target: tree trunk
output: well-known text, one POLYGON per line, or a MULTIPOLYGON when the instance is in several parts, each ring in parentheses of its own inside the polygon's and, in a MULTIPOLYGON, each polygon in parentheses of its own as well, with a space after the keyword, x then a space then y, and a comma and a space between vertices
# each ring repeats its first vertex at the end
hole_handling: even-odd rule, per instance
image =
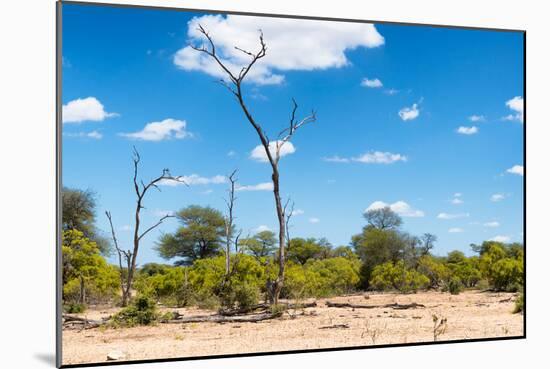
POLYGON ((84 304, 85 304, 86 297, 85 292, 85 287, 84 278, 82 277, 80 277, 80 290, 79 303, 83 305, 84 304))
POLYGON ((284 281, 285 263, 285 216, 280 195, 279 178, 279 174, 277 165, 272 165, 273 170, 272 179, 274 187, 273 191, 275 199, 277 214, 279 225, 279 269, 277 278, 271 285, 272 289, 271 294, 273 303, 278 305, 280 293, 282 289, 284 281))

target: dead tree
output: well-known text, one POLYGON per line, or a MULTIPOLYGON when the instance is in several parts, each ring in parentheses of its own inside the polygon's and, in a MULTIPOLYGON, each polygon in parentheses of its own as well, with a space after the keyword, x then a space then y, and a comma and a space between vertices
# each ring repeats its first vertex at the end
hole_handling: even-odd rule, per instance
POLYGON ((285 216, 280 193, 280 174, 279 170, 280 150, 293 136, 298 129, 307 124, 316 120, 315 112, 300 120, 295 117, 298 107, 296 101, 292 99, 293 106, 288 126, 279 133, 276 141, 272 142, 260 124, 253 116, 246 104, 242 88, 243 82, 253 66, 266 55, 267 48, 261 30, 259 37, 260 49, 256 52, 252 52, 236 47, 234 48, 250 57, 250 62, 237 73, 231 71, 220 58, 217 53, 213 40, 207 31, 199 24, 199 30, 206 38, 208 45, 199 46, 189 45, 195 50, 209 56, 221 67, 227 78, 219 80, 220 84, 227 88, 235 97, 246 118, 257 134, 272 170, 273 192, 279 227, 279 267, 278 276, 275 281, 267 281, 267 287, 272 303, 277 304, 284 281, 285 261, 285 216), (270 149, 270 144, 274 149, 273 153, 270 149))
POLYGON ((138 152, 134 146, 133 153, 133 162, 134 168, 133 181, 135 193, 137 198, 134 219, 133 250, 124 250, 119 248, 114 229, 110 212, 105 212, 108 218, 110 223, 113 240, 119 256, 119 265, 121 278, 122 298, 122 306, 127 306, 131 296, 131 290, 137 263, 136 262, 140 244, 143 237, 163 223, 163 221, 174 216, 170 214, 164 215, 154 224, 141 232, 141 210, 144 209, 143 202, 146 194, 151 188, 155 188, 160 191, 158 184, 163 181, 174 181, 186 184, 182 177, 171 175, 169 169, 163 169, 162 174, 146 184, 140 179, 138 179, 138 171, 141 158, 138 152), (122 259, 126 262, 127 271, 123 274, 122 259))
POLYGON ((290 226, 290 221, 292 217, 294 214, 294 203, 293 201, 290 205, 290 209, 287 213, 287 209, 288 207, 290 202, 290 198, 289 198, 286 203, 283 209, 286 216, 285 223, 285 234, 286 238, 287 248, 290 248, 290 241, 291 239, 289 230, 290 226))
POLYGON ((123 265, 123 259, 126 267, 126 271, 129 271, 131 264, 132 254, 131 250, 123 250, 119 247, 118 242, 115 231, 112 221, 112 217, 110 211, 106 211, 105 213, 109 221, 113 242, 118 255, 119 272, 121 288, 122 296, 126 293, 124 292, 128 290, 126 286, 126 280, 123 265))
MULTIPOLYGON (((229 194, 228 199, 225 200, 227 208, 227 215, 225 221, 226 250, 225 251, 226 260, 225 271, 227 277, 230 272, 230 263, 231 245, 233 242, 234 221, 234 217, 233 212, 236 199, 235 195, 236 175, 237 170, 234 170, 228 177, 230 184, 228 192, 229 194)), ((237 243, 235 241, 235 246, 237 243)))

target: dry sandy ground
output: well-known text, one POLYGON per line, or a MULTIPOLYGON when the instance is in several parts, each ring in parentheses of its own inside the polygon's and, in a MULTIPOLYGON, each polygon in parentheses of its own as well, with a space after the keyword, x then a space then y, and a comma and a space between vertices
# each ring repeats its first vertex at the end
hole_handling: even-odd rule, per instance
MULTIPOLYGON (((447 319, 447 330, 439 337, 439 341, 493 337, 518 336, 523 335, 523 315, 512 313, 516 294, 467 291, 455 296, 446 293, 432 292, 405 295, 397 294, 370 294, 368 299, 361 295, 319 299, 317 307, 305 309, 304 315, 299 315, 294 318, 286 314, 281 318, 255 323, 208 323, 160 324, 156 326, 116 329, 63 330, 63 364, 71 364, 104 362, 111 351, 123 352, 126 360, 150 359, 277 351, 421 342, 433 341, 433 314, 447 319), (324 305, 325 300, 358 304, 379 305, 397 302, 401 304, 414 302, 424 304, 425 308, 398 310, 387 308, 367 309, 329 308, 324 305), (319 327, 347 324, 350 328, 323 329, 319 327)), ((115 309, 107 310, 91 310, 82 315, 92 319, 113 314, 115 309)), ((209 312, 192 309, 178 309, 184 316, 201 315, 209 312)))

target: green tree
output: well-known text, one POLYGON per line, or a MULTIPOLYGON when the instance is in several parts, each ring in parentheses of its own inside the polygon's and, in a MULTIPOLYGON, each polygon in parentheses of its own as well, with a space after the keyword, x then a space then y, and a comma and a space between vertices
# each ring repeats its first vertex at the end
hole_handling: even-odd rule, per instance
POLYGON ((290 240, 287 252, 288 259, 300 264, 303 265, 310 259, 321 258, 325 254, 326 246, 322 245, 314 238, 294 238, 290 240))
POLYGON ((368 226, 364 228, 363 233, 352 237, 352 245, 363 263, 361 273, 364 287, 368 287, 372 272, 375 266, 388 262, 394 263, 404 259, 404 254, 407 244, 402 233, 394 229, 381 229, 368 226))
POLYGON ((74 229, 64 231, 62 237, 63 277, 64 291, 66 296, 70 294, 71 286, 78 286, 78 303, 85 304, 87 300, 87 290, 89 285, 95 285, 99 291, 104 291, 108 290, 110 286, 118 286, 118 282, 116 271, 110 267, 105 260, 100 254, 100 250, 95 242, 84 236, 83 232, 74 229))
POLYGON ((376 228, 380 230, 393 229, 397 229, 401 226, 402 222, 401 217, 387 206, 379 209, 373 209, 366 211, 363 215, 366 220, 367 220, 368 226, 376 228))
POLYGON ((96 194, 90 190, 81 190, 64 187, 61 192, 62 202, 62 228, 64 231, 69 230, 78 230, 82 232, 85 237, 95 242, 102 254, 109 255, 111 251, 111 246, 109 242, 95 226, 96 214, 96 194))
POLYGON ((275 251, 277 247, 276 245, 277 243, 276 237, 274 232, 267 230, 266 231, 262 231, 256 234, 251 238, 246 238, 241 240, 240 243, 245 249, 255 257, 259 259, 272 255, 275 251))
POLYGON ((331 253, 333 258, 334 257, 342 257, 350 259, 354 259, 358 257, 356 253, 354 251, 350 246, 342 246, 344 245, 333 248, 331 253))
POLYGON ((162 258, 169 259, 179 257, 183 259, 177 261, 176 264, 187 265, 191 265, 196 260, 211 257, 218 255, 221 250, 222 244, 222 238, 225 234, 225 220, 223 214, 217 210, 210 207, 204 207, 193 205, 179 211, 176 216, 182 225, 172 234, 164 234, 160 239, 156 247, 162 258))

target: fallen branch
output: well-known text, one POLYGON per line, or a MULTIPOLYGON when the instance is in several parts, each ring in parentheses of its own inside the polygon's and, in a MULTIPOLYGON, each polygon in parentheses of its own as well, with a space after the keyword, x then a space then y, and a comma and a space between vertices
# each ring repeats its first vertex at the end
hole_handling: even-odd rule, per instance
POLYGON ((320 329, 345 329, 350 328, 348 324, 336 324, 334 325, 328 326, 324 326, 317 328, 320 329))
POLYGON ((342 303, 338 303, 326 301, 326 307, 342 308, 363 309, 387 308, 391 308, 396 310, 400 310, 420 308, 424 308, 426 305, 416 303, 414 302, 410 304, 400 304, 396 303, 383 305, 368 305, 358 304, 342 303))
POLYGON ((65 314, 62 315, 63 321, 63 326, 67 328, 75 326, 82 325, 84 329, 96 328, 106 323, 109 318, 100 320, 93 320, 76 316, 65 314))
POLYGON ((231 323, 236 322, 240 323, 249 322, 258 322, 271 319, 278 318, 283 314, 280 312, 278 313, 264 313, 252 316, 232 316, 214 315, 182 317, 181 319, 168 320, 161 323, 171 324, 188 323, 210 322, 215 323, 231 323))
MULTIPOLYGON (((242 309, 222 310, 218 313, 221 315, 226 316, 233 316, 249 314, 262 309, 266 310, 270 308, 270 304, 259 304, 246 308, 242 309)), ((311 303, 307 303, 285 304, 280 304, 287 309, 302 309, 306 308, 317 307, 316 301, 311 303)))

